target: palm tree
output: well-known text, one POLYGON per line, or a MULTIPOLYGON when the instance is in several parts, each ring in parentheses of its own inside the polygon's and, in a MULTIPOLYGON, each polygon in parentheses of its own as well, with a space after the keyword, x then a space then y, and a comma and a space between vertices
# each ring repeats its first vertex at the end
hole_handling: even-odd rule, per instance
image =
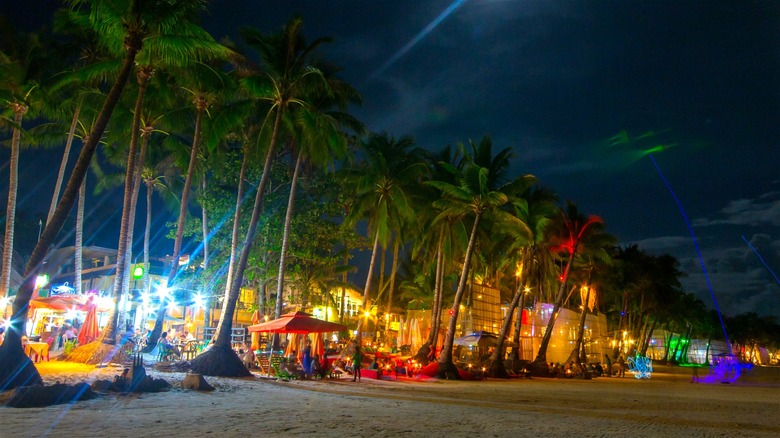
POLYGON ((274 120, 261 178, 257 188, 251 217, 228 293, 225 298, 216 333, 209 350, 192 361, 192 369, 206 375, 223 375, 238 376, 247 375, 247 371, 231 347, 231 332, 233 315, 247 265, 250 251, 255 234, 277 144, 282 128, 281 124, 287 109, 291 106, 300 104, 302 99, 315 84, 321 84, 322 78, 321 72, 310 64, 310 58, 314 50, 328 39, 319 39, 307 46, 301 34, 302 22, 300 18, 294 18, 285 25, 280 35, 264 36, 259 31, 250 29, 242 32, 244 40, 261 54, 265 69, 263 74, 250 75, 241 81, 245 89, 257 98, 271 103, 271 108, 265 120, 274 120))
POLYGON ((27 318, 28 305, 34 289, 35 280, 43 261, 74 203, 92 157, 131 73, 137 53, 141 50, 144 39, 150 31, 156 29, 162 24, 169 26, 180 22, 196 11, 201 11, 204 1, 172 2, 134 0, 129 4, 122 2, 92 2, 72 0, 74 6, 86 5, 92 7, 91 22, 101 37, 108 36, 101 41, 124 48, 125 55, 120 69, 95 123, 93 130, 85 142, 54 214, 43 231, 25 267, 24 281, 14 302, 12 320, 7 330, 4 342, 0 347, 0 391, 42 381, 40 376, 22 349, 21 338, 27 318), (123 42, 115 44, 118 37, 123 42))
MULTIPOLYGON (((457 185, 442 181, 429 181, 428 184, 442 191, 442 199, 437 202, 441 218, 471 216, 473 220, 470 235, 454 300, 446 337, 438 362, 439 366, 438 375, 447 378, 460 378, 452 360, 452 352, 456 330, 457 320, 471 266, 471 260, 475 248, 480 221, 486 214, 500 217, 505 216, 497 208, 509 202, 509 196, 503 191, 509 188, 501 185, 511 153, 508 147, 494 156, 492 154, 492 140, 485 136, 478 147, 471 142, 472 153, 466 158, 470 159, 462 171, 445 163, 441 163, 458 181, 457 185), (482 163, 486 164, 491 167, 484 167, 482 163)), ((527 180, 532 177, 524 177, 517 181, 527 180)))
POLYGON ((489 376, 494 377, 507 377, 507 372, 501 359, 503 346, 511 324, 513 314, 517 311, 516 329, 512 340, 517 343, 517 347, 513 348, 513 355, 516 364, 519 359, 518 351, 520 344, 519 333, 522 322, 522 311, 525 304, 520 301, 525 299, 533 265, 536 261, 541 247, 547 237, 547 231, 555 211, 555 196, 551 191, 534 186, 528 188, 515 197, 510 207, 513 218, 504 226, 514 249, 518 255, 516 289, 511 300, 507 313, 498 335, 497 345, 490 359, 489 376))
MULTIPOLYGON (((277 297, 281 297, 284 291, 286 263, 291 231, 291 225, 297 185, 304 157, 317 166, 327 168, 336 159, 343 159, 346 155, 348 138, 343 131, 345 127, 361 133, 363 127, 359 122, 344 112, 348 103, 360 101, 358 92, 343 82, 326 75, 327 86, 320 96, 314 96, 309 99, 312 103, 298 105, 292 113, 294 121, 293 132, 299 134, 293 143, 299 147, 294 168, 285 217, 277 278, 277 297)), ((281 316, 283 300, 277 299, 275 313, 276 318, 281 316)))
MULTIPOLYGON (((360 144, 366 160, 357 168, 349 171, 355 188, 355 204, 347 216, 346 223, 353 225, 359 220, 368 216, 368 231, 373 234, 372 252, 363 295, 362 314, 369 311, 371 284, 380 244, 385 248, 393 228, 414 220, 411 198, 415 185, 419 184, 426 169, 419 149, 412 149, 414 142, 409 136, 397 140, 386 133, 372 134, 360 144)), ((356 342, 359 346, 362 340, 361 318, 358 323, 356 342)))
MULTIPOLYGON (((187 95, 192 96, 192 103, 195 109, 195 117, 192 143, 183 188, 181 193, 179 213, 176 228, 172 260, 165 287, 169 290, 173 288, 174 281, 179 272, 179 262, 189 204, 189 199, 192 185, 195 177, 201 143, 201 129, 204 115, 212 102, 215 98, 215 94, 227 84, 226 75, 210 65, 202 63, 194 63, 183 68, 181 76, 188 87, 182 86, 187 95)), ((162 328, 168 304, 167 300, 161 299, 155 323, 146 348, 150 350, 155 346, 162 332, 162 328)), ((227 48, 215 44, 212 56, 228 56, 227 48)))
POLYGON ((587 235, 601 228, 603 221, 597 216, 586 217, 580 213, 572 202, 567 202, 566 210, 561 211, 558 231, 553 237, 558 240, 554 251, 564 253, 568 256, 563 273, 560 278, 561 283, 547 327, 535 359, 532 364, 532 371, 536 374, 545 376, 548 372, 546 353, 557 317, 566 294, 568 280, 575 256, 580 249, 580 245, 587 235))
POLYGON ((41 53, 42 47, 36 35, 29 35, 18 40, 3 41, 3 46, 7 45, 10 47, 0 47, 0 116, 3 123, 11 126, 12 134, 10 147, 11 151, 9 163, 9 189, 6 209, 2 267, 0 275, 0 297, 6 297, 9 291, 12 259, 14 248, 14 228, 16 212, 16 200, 18 184, 18 166, 21 144, 22 124, 25 114, 31 109, 36 110, 36 94, 41 94, 39 86, 40 60, 44 58, 41 53))

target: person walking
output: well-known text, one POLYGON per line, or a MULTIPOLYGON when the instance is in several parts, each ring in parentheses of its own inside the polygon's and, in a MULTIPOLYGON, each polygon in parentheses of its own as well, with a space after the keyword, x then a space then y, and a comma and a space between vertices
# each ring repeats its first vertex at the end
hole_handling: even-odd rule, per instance
POLYGON ((361 373, 361 368, 363 356, 360 346, 356 344, 355 351, 352 356, 353 362, 353 382, 360 381, 361 373))

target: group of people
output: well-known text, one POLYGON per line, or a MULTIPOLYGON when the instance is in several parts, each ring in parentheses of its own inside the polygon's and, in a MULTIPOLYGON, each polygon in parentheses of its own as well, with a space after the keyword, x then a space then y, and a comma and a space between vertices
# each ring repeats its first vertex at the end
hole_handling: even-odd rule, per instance
POLYGON ((181 359, 182 353, 182 347, 188 342, 196 340, 188 331, 184 330, 177 335, 169 336, 168 332, 163 332, 158 341, 158 347, 168 349, 175 358, 181 359))
POLYGON ((606 364, 602 366, 601 362, 583 364, 573 361, 569 361, 562 365, 559 363, 550 362, 548 366, 548 370, 551 376, 555 377, 572 378, 584 378, 586 375, 595 377, 606 376, 611 377, 613 374, 618 377, 624 377, 627 367, 626 361, 620 355, 613 366, 611 359, 606 355, 606 364))
POLYGON ((53 325, 51 335, 50 350, 55 351, 63 348, 66 342, 77 342, 78 336, 78 330, 72 325, 65 323, 61 325, 53 325))

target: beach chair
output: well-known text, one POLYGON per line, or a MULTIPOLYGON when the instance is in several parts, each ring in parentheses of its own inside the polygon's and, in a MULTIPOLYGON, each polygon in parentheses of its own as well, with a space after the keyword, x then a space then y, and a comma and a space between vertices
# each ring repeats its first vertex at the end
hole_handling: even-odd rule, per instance
POLYGON ((162 344, 158 344, 158 361, 171 361, 174 357, 174 350, 167 346, 162 344))

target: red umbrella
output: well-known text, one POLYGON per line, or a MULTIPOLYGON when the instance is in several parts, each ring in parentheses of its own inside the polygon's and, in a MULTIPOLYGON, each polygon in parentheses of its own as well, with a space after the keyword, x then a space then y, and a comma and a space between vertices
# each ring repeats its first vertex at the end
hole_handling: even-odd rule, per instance
POLYGON ((345 331, 347 328, 343 325, 325 321, 315 318, 304 312, 296 312, 283 315, 278 319, 248 327, 248 332, 266 332, 289 333, 297 333, 301 334, 340 331, 345 331))
POLYGON ((94 295, 89 298, 87 305, 88 308, 86 316, 78 334, 78 341, 79 345, 84 345, 97 339, 99 335, 99 330, 97 320, 97 306, 94 302, 94 295))

